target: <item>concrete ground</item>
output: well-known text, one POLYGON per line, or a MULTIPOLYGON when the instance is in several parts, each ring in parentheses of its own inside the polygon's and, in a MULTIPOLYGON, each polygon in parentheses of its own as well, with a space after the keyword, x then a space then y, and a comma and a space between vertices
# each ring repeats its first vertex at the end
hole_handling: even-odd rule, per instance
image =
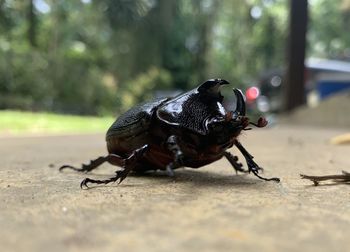
POLYGON ((87 176, 93 178, 113 177, 114 167, 106 164, 92 174, 80 174, 69 171, 59 173, 57 169, 60 165, 68 163, 77 165, 105 153, 104 135, 7 138, 0 138, 1 163, 0 168, 0 251, 229 251, 350 251, 350 184, 330 184, 314 187, 312 182, 300 179, 299 174, 304 173, 312 175, 337 174, 344 170, 350 171, 350 145, 336 146, 328 144, 330 138, 345 131, 304 128, 291 128, 282 127, 264 130, 256 129, 244 133, 240 140, 265 170, 264 177, 275 176, 282 178, 280 184, 262 181, 251 175, 236 175, 227 161, 223 159, 199 170, 187 169, 177 170, 175 180, 159 173, 142 177, 130 176, 120 185, 99 186, 89 190, 80 190, 79 182, 87 176))

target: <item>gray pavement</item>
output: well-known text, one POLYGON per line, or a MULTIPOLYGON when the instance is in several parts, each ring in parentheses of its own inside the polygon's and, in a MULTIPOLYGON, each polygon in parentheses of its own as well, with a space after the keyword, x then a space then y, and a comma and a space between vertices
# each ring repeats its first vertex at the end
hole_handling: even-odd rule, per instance
POLYGON ((329 144, 329 138, 345 131, 304 128, 291 128, 281 127, 264 130, 258 129, 243 133, 241 141, 265 170, 264 176, 278 176, 283 181, 279 184, 261 181, 252 175, 236 175, 228 162, 224 159, 197 170, 187 168, 176 171, 175 179, 167 177, 161 172, 142 177, 130 176, 119 185, 100 186, 89 190, 81 190, 78 185, 85 176, 93 178, 105 178, 113 175, 115 168, 105 164, 93 174, 80 174, 73 172, 57 172, 59 165, 67 163, 78 165, 105 153, 104 135, 0 138, 1 163, 0 168, 0 251, 246 251, 350 251, 350 184, 313 186, 311 182, 299 179, 299 173, 319 175, 339 173, 342 169, 350 171, 350 145, 336 146, 329 144))

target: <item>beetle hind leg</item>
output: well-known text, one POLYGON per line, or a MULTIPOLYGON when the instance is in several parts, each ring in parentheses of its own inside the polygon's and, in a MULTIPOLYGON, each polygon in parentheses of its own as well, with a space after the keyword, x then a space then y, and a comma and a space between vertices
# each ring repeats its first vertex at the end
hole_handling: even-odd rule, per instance
POLYGON ((95 184, 107 184, 113 182, 115 182, 119 180, 119 184, 126 178, 130 171, 132 171, 137 164, 137 162, 143 155, 147 150, 148 149, 148 145, 144 145, 144 146, 132 152, 132 153, 129 157, 124 159, 116 155, 112 154, 108 155, 112 157, 114 157, 108 160, 108 162, 114 165, 121 166, 125 169, 116 171, 116 175, 115 176, 108 179, 102 180, 98 180, 87 178, 86 178, 81 182, 80 186, 83 190, 84 188, 88 189, 89 188, 88 183, 95 184))
POLYGON ((91 171, 95 169, 102 164, 107 161, 111 160, 111 155, 107 155, 109 156, 101 156, 93 160, 91 160, 89 164, 82 164, 81 168, 77 168, 73 166, 69 165, 64 165, 59 168, 59 171, 61 171, 65 169, 69 169, 80 172, 87 172, 91 171))

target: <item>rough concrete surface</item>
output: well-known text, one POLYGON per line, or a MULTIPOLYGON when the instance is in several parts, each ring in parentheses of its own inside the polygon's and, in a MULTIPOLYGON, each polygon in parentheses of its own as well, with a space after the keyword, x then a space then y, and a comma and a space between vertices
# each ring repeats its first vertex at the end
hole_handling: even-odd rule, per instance
POLYGON ((350 251, 350 184, 328 184, 314 187, 311 182, 299 178, 300 173, 313 175, 336 174, 344 170, 350 171, 350 145, 336 146, 328 144, 330 138, 346 131, 305 128, 291 128, 281 127, 264 130, 247 131, 241 137, 241 141, 265 170, 264 176, 276 176, 282 179, 280 184, 262 181, 250 174, 236 175, 227 161, 223 159, 206 167, 196 170, 188 168, 177 170, 175 179, 167 177, 161 172, 142 177, 130 176, 119 185, 115 184, 84 190, 79 189, 79 182, 85 177, 102 178, 113 176, 114 167, 105 164, 93 174, 80 174, 70 171, 59 173, 57 169, 60 165, 68 163, 77 165, 106 152, 103 135, 0 138, 1 163, 0 168, 0 251, 246 251, 350 251))

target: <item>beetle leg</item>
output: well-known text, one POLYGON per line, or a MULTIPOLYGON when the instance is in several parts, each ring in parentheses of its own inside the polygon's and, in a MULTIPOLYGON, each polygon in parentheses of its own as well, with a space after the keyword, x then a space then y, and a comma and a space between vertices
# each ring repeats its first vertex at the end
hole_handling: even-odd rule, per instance
MULTIPOLYGON (((142 147, 133 151, 131 155, 128 158, 124 159, 116 159, 108 160, 108 162, 114 165, 121 166, 125 167, 123 168, 125 169, 116 171, 116 175, 115 176, 105 180, 96 180, 88 178, 86 178, 81 182, 80 186, 82 189, 85 188, 89 188, 87 183, 103 184, 107 184, 113 182, 115 182, 119 180, 119 184, 126 178, 130 171, 134 168, 138 161, 148 149, 148 145, 147 144, 142 147)), ((110 156, 113 154, 109 155, 110 156)))
MULTIPOLYGON (((92 160, 91 160, 89 164, 82 164, 82 166, 81 168, 77 168, 73 166, 69 165, 64 165, 59 168, 59 171, 62 171, 64 169, 69 169, 80 172, 89 172, 95 169, 99 166, 105 162, 107 162, 113 165, 119 166, 123 166, 125 165, 125 161, 126 159, 116 154, 110 154, 106 156, 101 156, 96 159, 92 160)), ((146 148, 144 145, 141 149, 146 148)), ((140 149, 136 150, 137 151, 140 149)))
POLYGON ((243 169, 242 167, 243 167, 242 163, 238 162, 238 157, 233 155, 229 152, 225 151, 227 152, 224 152, 224 155, 226 158, 230 163, 233 167, 235 169, 236 173, 241 172, 246 173, 250 171, 248 171, 243 169))
POLYGON ((265 178, 259 175, 258 173, 262 168, 257 165, 253 160, 254 157, 242 146, 240 142, 236 141, 235 144, 236 146, 240 151, 243 155, 246 160, 248 167, 248 171, 251 172, 257 177, 263 180, 268 181, 273 181, 280 182, 280 179, 275 177, 271 178, 265 178))
POLYGON ((178 143, 178 138, 175 136, 173 135, 169 137, 166 143, 167 145, 168 150, 169 150, 173 153, 174 157, 174 161, 170 163, 166 166, 166 170, 169 176, 174 176, 174 172, 173 170, 182 166, 183 166, 183 153, 178 143))
MULTIPOLYGON (((101 156, 96 159, 92 160, 91 160, 89 164, 82 164, 82 166, 81 168, 77 168, 73 166, 69 165, 64 165, 59 168, 59 171, 62 171, 64 169, 71 169, 75 171, 82 172, 87 172, 91 171, 95 169, 99 166, 105 162, 108 162, 112 164, 117 163, 118 163, 118 160, 123 160, 123 158, 115 154, 110 154, 106 156, 101 156)), ((123 165, 122 161, 120 161, 117 165, 121 166, 123 165)))
MULTIPOLYGON (((100 163, 100 164, 106 161, 107 161, 111 164, 119 166, 121 166, 125 169, 118 171, 116 171, 116 176, 113 177, 108 179, 102 180, 98 180, 87 178, 85 178, 80 184, 81 189, 85 188, 89 188, 87 183, 100 184, 107 184, 113 182, 115 182, 119 180, 119 184, 124 180, 131 170, 133 170, 138 161, 148 149, 148 145, 147 144, 142 147, 132 152, 132 154, 127 158, 123 158, 117 155, 113 154, 109 154, 108 156, 104 157, 103 162, 100 163)), ((82 170, 76 168, 72 170, 75 170, 81 171, 82 170)), ((67 167, 67 168, 71 168, 72 169, 71 167, 67 167)))

